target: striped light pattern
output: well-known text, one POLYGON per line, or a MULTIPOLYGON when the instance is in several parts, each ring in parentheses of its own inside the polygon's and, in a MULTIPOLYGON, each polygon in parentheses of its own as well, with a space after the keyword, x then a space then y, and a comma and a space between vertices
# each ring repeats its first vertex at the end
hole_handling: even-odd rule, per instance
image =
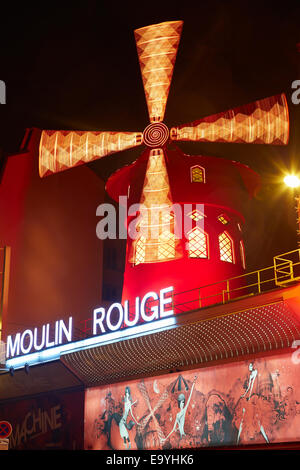
POLYGON ((150 122, 161 121, 163 120, 175 63, 178 47, 180 40, 183 23, 182 21, 171 21, 145 27, 135 30, 135 37, 140 66, 144 88, 150 121, 150 122))
POLYGON ((172 260, 181 255, 178 248, 178 241, 175 236, 175 224, 173 215, 171 211, 172 204, 172 200, 168 175, 165 160, 163 149, 155 149, 150 151, 140 203, 139 237, 133 242, 132 249, 131 260, 132 264, 149 263, 172 260))

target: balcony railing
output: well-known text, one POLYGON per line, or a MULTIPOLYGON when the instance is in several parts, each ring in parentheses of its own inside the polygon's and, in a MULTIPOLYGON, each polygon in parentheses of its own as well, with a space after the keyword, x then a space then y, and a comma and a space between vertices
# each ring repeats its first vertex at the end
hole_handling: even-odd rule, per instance
POLYGON ((189 311, 197 308, 201 308, 222 303, 222 304, 270 291, 279 287, 285 287, 295 282, 300 281, 300 248, 274 257, 272 266, 264 268, 225 280, 203 286, 187 291, 173 294, 173 306, 175 313, 180 313, 189 311))
MULTIPOLYGON (((300 280, 300 248, 292 251, 273 257, 273 265, 238 276, 182 292, 174 293, 172 305, 175 314, 185 313, 195 309, 199 309, 214 305, 227 303, 232 301, 246 298, 290 285, 300 280)), ((81 333, 89 336, 91 332, 92 319, 88 319, 81 322, 82 324, 81 333)), ((155 301, 149 300, 145 306, 150 310, 155 301)))

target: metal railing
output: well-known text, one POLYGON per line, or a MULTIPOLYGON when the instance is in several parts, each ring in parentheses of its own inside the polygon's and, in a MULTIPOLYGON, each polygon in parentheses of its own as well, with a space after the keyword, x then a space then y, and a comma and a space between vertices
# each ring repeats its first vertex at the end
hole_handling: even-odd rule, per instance
POLYGON ((187 291, 173 294, 173 305, 175 313, 182 313, 193 309, 206 307, 212 305, 221 304, 259 294, 281 287, 287 286, 294 282, 300 281, 300 248, 292 251, 273 257, 273 266, 267 267, 224 280, 220 281, 187 291))
POLYGON ((280 286, 284 286, 292 282, 300 280, 300 249, 294 250, 274 257, 274 269, 275 279, 276 285, 280 286))

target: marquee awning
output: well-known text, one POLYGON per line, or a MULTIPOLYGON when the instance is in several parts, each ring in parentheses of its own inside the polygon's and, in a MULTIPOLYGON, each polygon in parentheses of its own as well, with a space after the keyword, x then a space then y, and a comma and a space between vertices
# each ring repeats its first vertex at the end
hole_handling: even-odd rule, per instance
POLYGON ((178 370, 209 365, 216 362, 237 360, 242 357, 275 351, 292 347, 294 342, 300 339, 300 315, 299 286, 277 290, 230 303, 196 310, 176 316, 176 324, 165 330, 157 331, 150 334, 128 338, 112 343, 72 352, 61 356, 61 360, 87 387, 101 385, 178 370))

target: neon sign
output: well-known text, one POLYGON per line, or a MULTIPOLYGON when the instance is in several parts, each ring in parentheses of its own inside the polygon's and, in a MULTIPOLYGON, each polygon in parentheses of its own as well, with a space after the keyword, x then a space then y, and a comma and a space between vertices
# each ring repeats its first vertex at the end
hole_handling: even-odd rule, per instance
POLYGON ((40 328, 28 329, 21 333, 17 333, 14 337, 8 335, 7 341, 6 354, 7 358, 17 356, 21 354, 25 355, 33 350, 38 351, 58 345, 62 344, 66 341, 72 341, 72 323, 73 325, 72 317, 69 317, 68 328, 65 324, 63 320, 56 321, 53 328, 49 323, 40 328), (53 339, 49 338, 54 335, 53 339))
MULTIPOLYGON (((129 330, 133 334, 146 333, 150 333, 152 328, 147 325, 158 320, 162 321, 174 314, 173 309, 167 307, 172 303, 172 297, 173 287, 167 287, 159 291, 159 293, 153 292, 146 293, 143 298, 136 297, 135 302, 135 313, 129 313, 130 309, 129 302, 125 300, 124 305, 118 303, 114 303, 107 309, 102 307, 94 309, 92 332, 93 336, 98 337, 104 335, 108 339, 118 340, 124 337, 124 333, 129 333, 129 330), (148 302, 153 305, 146 308, 148 302), (142 321, 144 324, 138 326, 142 321)), ((53 326, 49 323, 33 329, 28 329, 13 336, 7 336, 6 355, 7 359, 22 355, 28 355, 41 352, 47 350, 51 351, 66 344, 71 343, 73 339, 73 320, 70 316, 67 322, 60 320, 56 321, 53 326)), ((90 343, 89 338, 85 342, 90 343)))

